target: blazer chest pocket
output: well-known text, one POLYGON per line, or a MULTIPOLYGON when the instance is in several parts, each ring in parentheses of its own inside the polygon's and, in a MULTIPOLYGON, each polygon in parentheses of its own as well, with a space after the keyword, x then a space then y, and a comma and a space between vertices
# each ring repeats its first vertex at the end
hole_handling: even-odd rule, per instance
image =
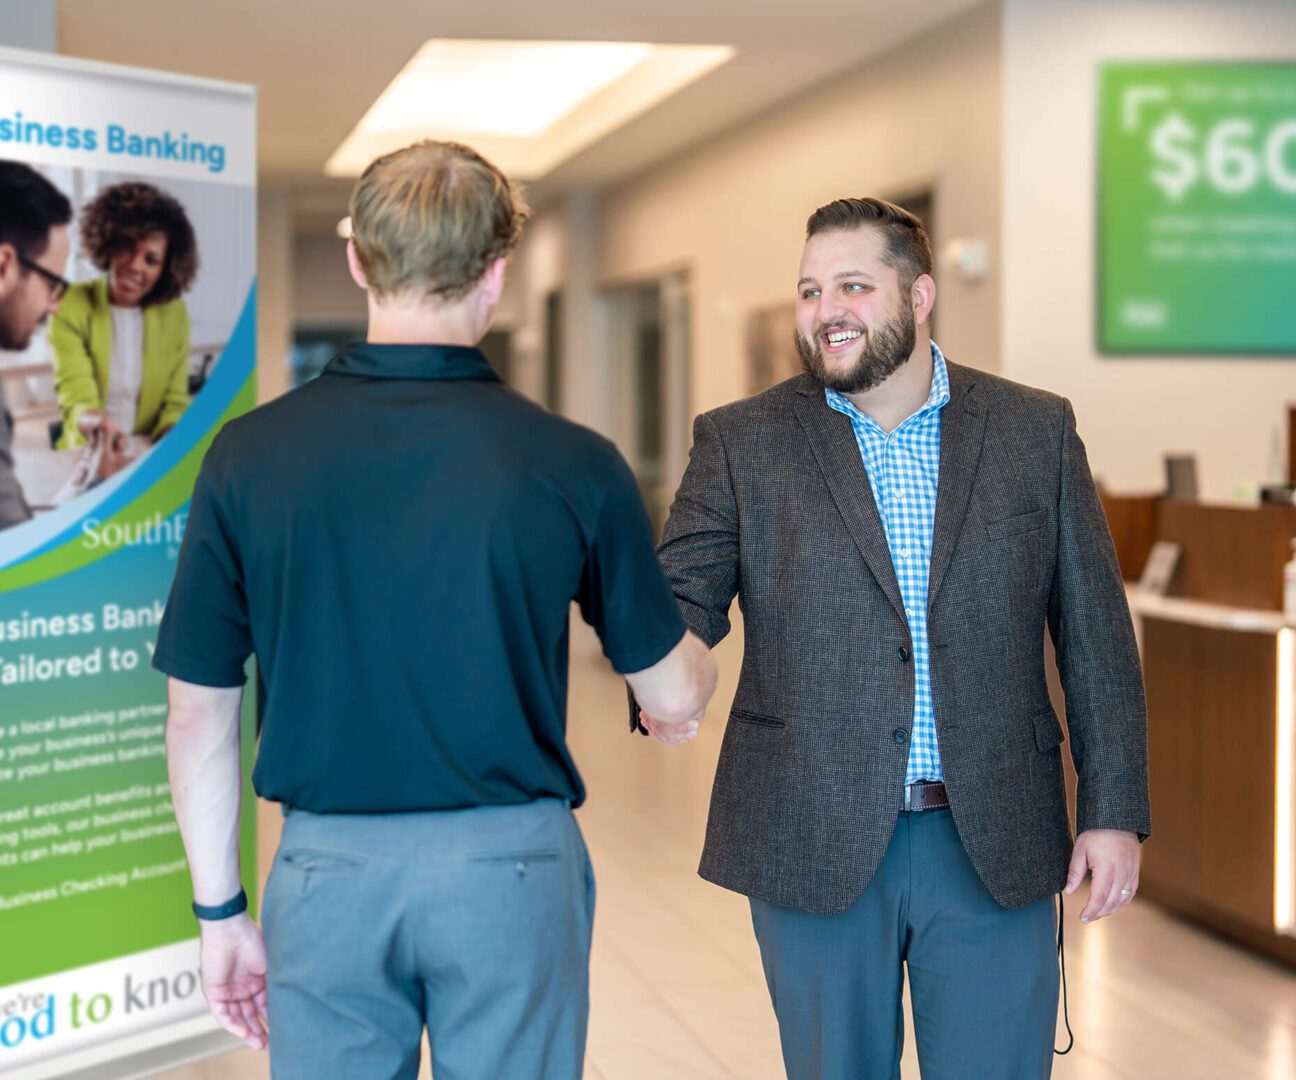
POLYGON ((1027 512, 985 522, 987 536, 992 540, 1000 540, 1011 536, 1036 530, 1042 527, 1046 521, 1046 512, 1042 507, 1027 512))

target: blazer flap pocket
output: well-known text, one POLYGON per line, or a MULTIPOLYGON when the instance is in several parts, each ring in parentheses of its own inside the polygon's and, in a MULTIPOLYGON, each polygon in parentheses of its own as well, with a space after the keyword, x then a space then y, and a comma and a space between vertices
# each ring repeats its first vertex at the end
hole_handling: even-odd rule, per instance
POLYGON ((1050 751, 1061 745, 1065 738, 1061 723, 1051 707, 1033 716, 1034 733, 1037 750, 1044 752, 1050 751))
POLYGON ((781 729, 786 727, 785 721, 769 716, 754 713, 736 708, 731 710, 730 716, 733 721, 758 727, 781 729))
POLYGON ((988 536, 992 539, 1001 539, 1005 537, 1039 528, 1046 522, 1046 512, 1042 507, 1033 510, 1003 518, 986 522, 985 526, 988 536))

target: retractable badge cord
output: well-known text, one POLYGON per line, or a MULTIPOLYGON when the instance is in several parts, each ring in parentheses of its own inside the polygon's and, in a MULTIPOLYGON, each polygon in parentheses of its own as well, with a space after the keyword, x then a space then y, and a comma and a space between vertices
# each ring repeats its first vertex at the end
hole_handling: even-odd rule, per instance
POLYGON ((1064 1056, 1070 1053, 1074 1045, 1074 1035, 1070 1026, 1069 1017, 1064 946, 1064 905, 1063 894, 1058 892, 1058 957, 1061 974, 1062 1000, 1064 1022, 1068 1037, 1068 1042, 1065 1048, 1060 1050, 1055 1046, 1053 1051, 1055 1055, 1064 1056))

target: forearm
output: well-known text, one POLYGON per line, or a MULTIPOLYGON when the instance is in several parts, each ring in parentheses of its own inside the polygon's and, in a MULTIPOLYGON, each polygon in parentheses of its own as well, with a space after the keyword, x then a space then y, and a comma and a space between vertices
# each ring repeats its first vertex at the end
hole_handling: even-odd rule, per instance
POLYGON ((640 707, 651 716, 668 723, 682 723, 700 718, 715 689, 717 678, 716 665, 705 643, 691 631, 687 631, 678 645, 664 658, 652 667, 625 676, 640 707))
POLYGON ((241 885, 239 850, 239 823, 242 777, 239 734, 239 721, 242 687, 216 689, 196 686, 172 678, 170 684, 170 706, 167 728, 167 757, 173 802, 192 875, 195 901, 201 904, 218 905, 236 895, 241 885))

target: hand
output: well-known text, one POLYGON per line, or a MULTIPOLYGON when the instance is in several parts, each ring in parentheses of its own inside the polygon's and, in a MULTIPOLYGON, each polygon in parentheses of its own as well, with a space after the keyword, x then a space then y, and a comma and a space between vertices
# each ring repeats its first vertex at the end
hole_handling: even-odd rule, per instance
POLYGON ((695 738, 699 729, 700 716, 680 721, 666 721, 651 716, 641 709, 639 715, 641 723, 653 739, 664 745, 681 745, 695 738))
POLYGON ((1138 890, 1141 849, 1136 833, 1120 830, 1095 829, 1085 831, 1077 837, 1064 892, 1071 895, 1078 887, 1087 873, 1093 873, 1089 900, 1080 916, 1081 922, 1086 924, 1109 915, 1130 902, 1138 890))
POLYGON ((245 913, 228 919, 216 921, 201 921, 201 968, 203 989, 213 1016, 226 1029, 254 1049, 265 1049, 268 1041, 268 1029, 266 995, 266 954, 260 930, 245 913))
POLYGON ((77 426, 82 436, 88 440, 93 442, 104 417, 102 413, 96 410, 87 410, 80 415, 77 422, 77 426))
POLYGON ((95 473, 97 479, 106 479, 122 469, 131 459, 129 451, 130 445, 129 436, 105 417, 99 424, 92 442, 92 449, 97 453, 98 457, 95 473))

